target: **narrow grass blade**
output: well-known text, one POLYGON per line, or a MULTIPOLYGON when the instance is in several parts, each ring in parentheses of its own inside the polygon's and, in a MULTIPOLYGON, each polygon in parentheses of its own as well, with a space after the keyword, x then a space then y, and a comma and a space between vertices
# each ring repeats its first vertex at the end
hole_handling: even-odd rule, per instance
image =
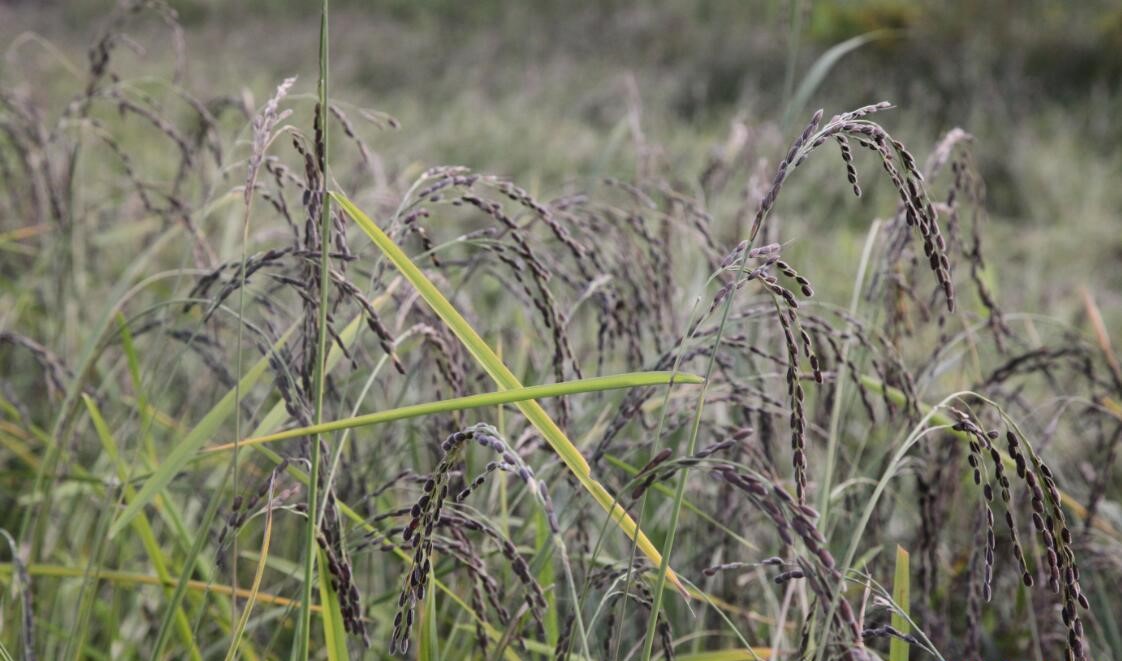
POLYGON ((429 590, 425 595, 420 614, 420 632, 418 648, 418 661, 440 661, 441 657, 436 608, 435 590, 429 590))
MULTIPOLYGON (((268 356, 259 359, 239 382, 236 388, 230 390, 171 451, 153 475, 144 485, 135 498, 131 500, 110 528, 108 535, 111 539, 122 530, 145 506, 169 484, 174 477, 190 460, 208 439, 212 437, 221 425, 233 412, 238 404, 238 394, 246 395, 266 371, 268 366, 268 356)), ((282 346, 296 328, 294 324, 277 342, 276 347, 282 346)))
POLYGON ((133 338, 127 322, 122 314, 118 313, 117 317, 119 333, 122 344, 122 349, 126 356, 128 369, 133 390, 136 396, 136 407, 144 446, 150 460, 155 464, 156 454, 151 432, 151 414, 146 391, 143 386, 140 370, 140 362, 133 338))
MULTIPOLYGON (((93 399, 83 393, 82 397, 98 437, 106 454, 115 466, 118 477, 124 485, 126 502, 136 497, 136 491, 128 482, 128 468, 121 458, 116 441, 93 399)), ((171 577, 163 552, 146 515, 142 513, 133 520, 132 524, 159 578, 163 581, 170 581, 171 577)), ((195 641, 189 620, 182 608, 177 607, 175 613, 175 621, 177 629, 192 660, 202 658, 195 641)))
MULTIPOLYGON (((947 433, 960 440, 968 442, 973 438, 966 432, 951 429, 955 421, 940 411, 934 411, 932 406, 924 402, 918 402, 920 412, 929 418, 932 425, 947 427, 947 433)), ((885 384, 877 378, 867 375, 860 375, 860 380, 863 386, 878 394, 885 396, 895 405, 902 406, 907 401, 907 397, 901 390, 885 384)), ((1059 497, 1064 507, 1069 509, 1074 516, 1080 520, 1086 520, 1089 514, 1083 503, 1066 491, 1059 490, 1059 497)), ((1122 540, 1122 535, 1105 517, 1094 517, 1090 525, 1116 540, 1122 540)), ((1008 468, 1015 468, 1016 464, 1006 451, 998 450, 1002 463, 1008 468)))
POLYGON ((438 413, 472 409, 566 395, 676 383, 698 384, 702 381, 700 377, 687 374, 674 374, 670 372, 638 372, 625 374, 576 380, 559 383, 525 387, 407 406, 279 432, 208 447, 203 452, 212 453, 232 450, 236 446, 245 447, 328 432, 380 424, 409 418, 426 416, 438 413))
MULTIPOLYGON (((472 327, 416 265, 374 222, 343 195, 332 193, 334 199, 416 289, 433 310, 457 337, 477 362, 502 389, 509 390, 521 388, 521 383, 472 327)), ((605 510, 611 518, 640 549, 655 566, 662 566, 662 556, 630 516, 601 484, 592 477, 589 465, 578 449, 540 405, 532 399, 516 403, 522 413, 546 440, 581 484, 605 510)), ((685 595, 685 589, 671 568, 666 567, 666 577, 685 595)))
POLYGON ((272 534, 273 520, 273 510, 271 506, 272 494, 272 484, 270 484, 265 514, 265 521, 261 547, 259 553, 259 558, 250 590, 248 603, 242 612, 232 635, 231 643, 225 656, 226 661, 232 661, 236 658, 241 639, 249 620, 260 587, 267 561, 272 534))
POLYGON ((1090 290, 1083 286, 1080 291, 1087 318, 1095 334, 1096 340, 1103 354, 1105 360, 1116 382, 1122 385, 1122 368, 1111 344, 1111 339, 1099 309, 1090 290))
POLYGON ((754 661, 757 659, 770 659, 772 656, 772 649, 764 647, 754 647, 751 652, 741 649, 707 651, 688 654, 676 657, 678 661, 754 661))
MULTIPOLYGON (((893 600, 899 612, 892 613, 892 626, 898 631, 905 635, 910 633, 910 625, 907 617, 910 607, 910 587, 909 552, 902 547, 897 545, 896 556, 896 561, 893 586, 893 600)), ((909 644, 900 638, 893 636, 890 642, 890 652, 889 661, 908 661, 909 655, 909 644)))
MULTIPOLYGON (((828 519, 830 512, 830 502, 829 495, 832 490, 832 482, 839 449, 840 426, 845 399, 843 395, 850 362, 849 355, 853 342, 852 338, 847 337, 843 342, 837 373, 827 440, 827 452, 818 507, 823 524, 828 519)), ((862 251, 852 291, 848 313, 856 319, 865 280, 865 276, 881 226, 881 221, 875 219, 870 225, 862 251)))
POLYGON ((852 37, 835 45, 823 53, 811 66, 803 78, 791 99, 784 116, 784 123, 788 124, 791 118, 799 116, 815 92, 825 79, 836 64, 847 54, 872 41, 890 37, 897 34, 897 30, 881 29, 852 37))
MULTIPOLYGON (((547 588, 555 584, 555 571, 553 559, 549 554, 551 542, 551 535, 546 514, 540 510, 535 510, 534 515, 534 521, 536 553, 545 557, 545 561, 537 573, 538 583, 547 588)), ((557 595, 555 590, 549 590, 546 594, 547 607, 545 615, 545 638, 547 643, 556 644, 560 635, 560 629, 558 620, 557 595)))
POLYGON ((18 544, 7 530, 0 528, 0 535, 8 545, 12 560, 9 566, 13 568, 12 572, 18 580, 12 587, 14 592, 18 592, 20 608, 18 644, 22 646, 24 658, 35 658, 35 619, 31 599, 31 586, 30 575, 20 558, 18 544))
MULTIPOLYGON (((142 573, 101 569, 96 574, 96 578, 101 581, 125 585, 144 585, 174 587, 181 578, 175 576, 168 580, 164 580, 157 576, 142 573)), ((251 599, 251 590, 239 587, 236 591, 230 585, 197 580, 187 580, 186 589, 196 592, 209 593, 228 596, 234 594, 241 599, 251 599)), ((82 578, 85 574, 84 568, 38 563, 27 566, 28 575, 57 578, 82 578)), ((276 595, 260 592, 252 596, 254 603, 285 608, 299 607, 298 601, 276 595)), ((12 563, 0 563, 0 579, 7 579, 13 571, 12 563)), ((321 608, 317 603, 310 607, 315 612, 320 612, 321 608)))
POLYGON ((497 661, 508 649, 517 629, 521 627, 528 610, 527 606, 523 604, 510 620, 510 621, 490 656, 493 661, 497 661))
POLYGON ((325 645, 328 661, 344 661, 349 659, 349 655, 346 640, 346 633, 343 626, 341 608, 338 596, 332 585, 325 553, 320 549, 316 549, 319 556, 317 564, 319 588, 322 608, 320 612, 322 616, 325 640, 325 645))

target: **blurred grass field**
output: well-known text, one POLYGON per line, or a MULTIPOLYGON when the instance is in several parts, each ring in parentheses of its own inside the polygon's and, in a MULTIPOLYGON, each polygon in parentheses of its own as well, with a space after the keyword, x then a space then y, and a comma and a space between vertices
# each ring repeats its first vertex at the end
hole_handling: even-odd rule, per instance
MULTIPOLYGON (((799 111, 822 107, 831 112, 880 99, 896 103, 890 126, 914 144, 930 144, 956 125, 980 137, 974 148, 987 189, 995 256, 1013 265, 997 284, 1017 309, 1044 311, 1075 320, 1072 292, 1081 284, 1102 293, 1102 306, 1115 329, 1122 321, 1122 271, 1110 267, 1122 256, 1121 219, 1122 128, 1114 116, 1122 86, 1122 11, 1113 2, 942 3, 859 0, 833 3, 660 3, 637 7, 621 3, 338 2, 334 71, 344 101, 387 113, 401 122, 401 129, 379 133, 376 148, 390 176, 440 163, 464 164, 554 192, 573 182, 634 173, 635 155, 628 122, 635 112, 653 156, 685 171, 697 171, 729 135, 731 122, 740 121, 775 150, 760 157, 775 158, 799 111), (841 57, 796 110, 787 104, 817 59, 835 44, 868 33, 877 37, 841 57)), ((185 27, 186 86, 262 99, 281 78, 295 74, 308 84, 315 75, 315 36, 299 3, 258 0, 234 3, 192 1, 174 4, 185 27)), ((43 36, 80 68, 83 51, 111 2, 1 4, 3 43, 30 29, 43 36)), ((841 248, 837 265, 851 263, 857 249, 852 234, 868 216, 884 212, 884 203, 847 200, 843 186, 827 186, 827 194, 790 202, 783 213, 830 219, 815 226, 841 248)), ((24 41, 5 61, 6 76, 32 86, 37 97, 50 98, 51 84, 66 85, 69 73, 51 53, 24 41)), ((144 54, 122 58, 124 71, 157 79, 174 71, 176 53, 156 20, 134 36, 144 54)), ((822 276, 838 271, 835 264, 819 262, 822 276)))

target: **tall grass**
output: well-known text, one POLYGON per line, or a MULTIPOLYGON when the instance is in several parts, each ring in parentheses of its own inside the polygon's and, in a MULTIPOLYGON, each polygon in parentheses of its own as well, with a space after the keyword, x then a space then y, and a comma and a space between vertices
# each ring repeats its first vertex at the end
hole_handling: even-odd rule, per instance
MULTIPOLYGON (((1122 653, 1118 614, 1119 489, 1113 466, 1122 434, 1122 374, 1094 294, 1080 300, 1090 331, 1005 306, 998 284, 1014 285, 1018 273, 992 257, 986 193, 969 132, 955 128, 925 151, 888 132, 893 106, 883 101, 833 115, 820 110, 780 149, 772 123, 736 124, 697 171, 659 154, 634 95, 615 136, 635 143, 634 176, 607 178, 577 171, 560 191, 450 165, 420 166, 381 151, 397 119, 347 102, 347 88, 329 84, 329 7, 323 0, 315 93, 288 77, 264 104, 217 89, 191 90, 178 71, 159 79, 128 76, 118 53, 129 29, 154 16, 177 44, 183 33, 174 11, 159 3, 126 4, 110 16, 64 101, 0 78, 1 302, 0 464, 5 485, 0 644, 3 658, 198 658, 641 659, 1108 658, 1122 653), (870 211, 860 252, 819 240, 814 226, 860 210, 832 201, 830 218, 801 218, 851 190, 870 211)), ((837 60, 875 35, 831 49, 799 87, 792 72, 784 83, 796 114, 837 60)))

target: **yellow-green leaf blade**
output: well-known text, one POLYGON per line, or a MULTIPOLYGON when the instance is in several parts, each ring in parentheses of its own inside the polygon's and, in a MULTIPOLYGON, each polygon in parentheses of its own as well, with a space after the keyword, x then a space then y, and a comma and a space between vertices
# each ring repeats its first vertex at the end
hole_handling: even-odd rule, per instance
MULTIPOLYGON (((893 590, 893 600, 899 612, 893 612, 891 619, 893 628, 905 635, 909 634, 911 629, 907 616, 909 611, 910 595, 910 588, 909 553, 902 546, 897 546, 893 590)), ((909 644, 899 637, 893 636, 890 641, 890 661, 908 661, 909 655, 909 644)))
POLYGON ((694 375, 668 372, 637 372, 519 388, 412 405, 283 431, 244 439, 236 443, 227 443, 206 448, 204 452, 211 453, 231 450, 236 446, 245 447, 305 436, 379 424, 438 413, 488 407, 508 403, 600 391, 679 383, 702 383, 701 378, 694 375))
MULTIPOLYGON (((421 296, 456 336, 479 364, 501 388, 509 390, 523 387, 517 378, 439 290, 404 252, 367 216, 343 195, 332 193, 332 197, 416 289, 421 296)), ((542 435, 582 485, 606 511, 611 519, 633 540, 648 559, 658 567, 663 563, 661 555, 631 517, 599 483, 591 477, 590 467, 578 449, 536 401, 526 400, 516 404, 522 413, 542 435)), ((685 595, 685 590, 672 569, 667 567, 666 576, 685 595)))
MULTIPOLYGON (((175 476, 192 458, 207 440, 212 437, 222 423, 231 415, 238 403, 238 395, 245 396, 266 371, 268 367, 268 356, 262 356, 242 378, 236 387, 231 389, 203 418, 188 434, 181 439, 166 457, 158 469, 143 486, 137 495, 125 508, 111 527, 108 534, 110 539, 123 529, 146 505, 168 485, 175 476)), ((283 345, 297 326, 293 325, 277 342, 276 347, 283 345)))

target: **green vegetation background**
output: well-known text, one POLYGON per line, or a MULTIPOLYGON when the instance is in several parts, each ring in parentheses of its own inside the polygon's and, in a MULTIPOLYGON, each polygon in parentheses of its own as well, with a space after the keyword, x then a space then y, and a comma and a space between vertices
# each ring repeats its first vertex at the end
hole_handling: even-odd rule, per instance
MULTIPOLYGON (((434 164, 463 164, 481 172, 509 176, 536 194, 555 196, 602 176, 634 177, 639 155, 660 161, 689 187, 738 122, 771 151, 761 171, 769 172, 816 107, 831 114, 885 99, 899 106, 881 120, 923 160, 940 137, 956 126, 974 134, 977 164, 987 187, 986 258, 999 266, 988 273, 1006 311, 1038 312, 1084 328, 1080 287, 1093 291, 1111 337, 1122 341, 1122 180, 1122 3, 1105 0, 1070 2, 1043 0, 976 2, 965 0, 794 2, 673 1, 633 3, 587 0, 520 2, 432 0, 427 2, 332 0, 332 97, 385 112, 399 120, 401 129, 377 132, 370 141, 387 173, 407 181, 434 164), (802 104, 795 92, 826 51, 862 34, 877 37, 840 58, 802 104), (642 155, 635 137, 635 119, 642 133, 642 155)), ((128 29, 132 42, 115 55, 115 67, 155 85, 184 65, 185 87, 209 98, 224 94, 258 108, 286 76, 300 76, 294 94, 309 99, 316 77, 318 2, 188 0, 175 3, 186 38, 179 52, 156 17, 128 29)), ((778 213, 816 231, 797 235, 783 251, 828 302, 847 300, 870 218, 892 213, 896 193, 878 172, 861 180, 867 195, 853 199, 839 158, 810 161, 799 185, 786 188, 778 213)), ((80 69, 111 1, 42 2, 0 0, 0 46, 4 79, 57 113, 80 83, 47 48, 7 48, 29 30, 43 36, 80 69)), ((174 164, 166 139, 139 123, 122 120, 121 141, 138 169, 153 181, 174 164)), ((84 181, 114 189, 120 172, 90 168, 84 181)), ((77 347, 82 328, 60 328, 61 346, 77 347)), ((229 226, 216 244, 236 247, 239 227, 229 226)), ((725 222, 718 244, 735 245, 735 223, 725 222)), ((26 356, 0 370, 32 372, 26 356)), ((105 254, 124 270, 129 255, 105 254)), ((341 147, 332 158, 354 158, 341 147)))
MULTIPOLYGON (((831 113, 884 98, 899 105, 888 125, 920 153, 955 125, 979 136, 975 149, 989 195, 991 254, 1005 263, 998 285, 1008 309, 1046 310, 1069 321, 1080 311, 1072 291, 1083 284, 1097 291, 1110 327, 1122 324, 1122 216, 1122 124, 1117 119, 1122 87, 1122 4, 1108 0, 1069 2, 1047 0, 949 1, 727 2, 712 0, 635 3, 596 0, 515 2, 431 0, 336 0, 332 49, 335 88, 342 99, 388 112, 402 122, 402 130, 381 135, 376 145, 390 170, 414 164, 461 163, 552 192, 575 178, 634 172, 633 149, 611 138, 635 101, 641 108, 644 134, 662 157, 685 172, 699 172, 713 145, 721 143, 732 119, 742 117, 753 130, 790 133, 817 106, 831 113), (824 50, 851 37, 879 30, 893 30, 842 57, 803 109, 788 109, 792 89, 824 50)), ((306 85, 315 79, 315 2, 187 0, 173 3, 186 30, 187 87, 264 98, 283 76, 298 74, 306 85)), ((822 233, 836 240, 838 263, 850 263, 868 217, 886 213, 886 181, 867 200, 853 201, 837 172, 820 168, 813 173, 828 184, 800 188, 805 199, 787 203, 785 212, 820 220, 822 233)), ((79 60, 111 3, 84 0, 75 2, 0 2, 0 44, 27 30, 36 30, 79 60)), ((153 75, 170 73, 175 58, 164 31, 153 21, 153 37, 136 66, 153 75)), ((811 279, 828 283, 835 264, 819 255, 809 265, 811 279)), ((7 62, 33 80, 36 62, 7 62)), ((51 75, 35 80, 49 94, 51 75)), ((775 133, 776 157, 786 139, 775 133)), ((54 66, 43 56, 44 75, 54 66)))

